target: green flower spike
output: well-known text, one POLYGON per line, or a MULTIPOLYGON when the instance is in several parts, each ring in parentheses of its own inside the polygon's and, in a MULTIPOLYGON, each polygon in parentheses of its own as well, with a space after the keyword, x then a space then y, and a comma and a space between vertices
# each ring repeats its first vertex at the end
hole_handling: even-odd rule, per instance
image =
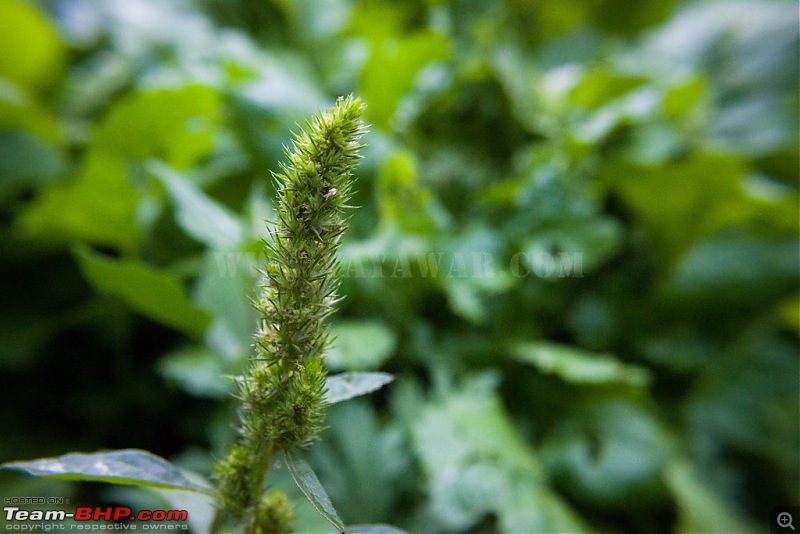
POLYGON ((248 373, 240 383, 239 397, 243 402, 238 440, 228 457, 218 465, 220 508, 217 522, 234 520, 244 525, 245 532, 276 530, 275 517, 289 518, 286 501, 271 493, 269 499, 263 498, 267 471, 274 454, 310 443, 322 428, 325 410, 324 391, 327 375, 323 358, 330 341, 326 320, 334 310, 340 275, 336 252, 347 223, 344 213, 351 192, 352 172, 358 162, 359 140, 366 128, 361 120, 365 105, 361 100, 351 96, 339 99, 331 109, 318 115, 295 137, 292 150, 285 151, 288 163, 281 165, 281 174, 274 175, 278 188, 277 223, 266 246, 270 262, 264 273, 260 296, 255 304, 260 314, 260 324, 255 336, 255 353, 248 373), (270 518, 266 527, 260 518, 270 518), (271 510, 272 503, 281 509, 271 510))

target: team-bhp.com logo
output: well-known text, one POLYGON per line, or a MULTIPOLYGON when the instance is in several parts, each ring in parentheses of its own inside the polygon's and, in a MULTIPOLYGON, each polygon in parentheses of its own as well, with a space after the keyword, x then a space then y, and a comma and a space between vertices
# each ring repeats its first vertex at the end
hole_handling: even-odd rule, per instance
MULTIPOLYGON (((116 523, 127 521, 148 522, 140 524, 143 530, 156 530, 170 522, 185 522, 188 518, 187 510, 142 510, 135 512, 130 508, 122 506, 108 507, 77 507, 74 512, 67 512, 63 510, 24 510, 16 506, 5 506, 3 510, 7 529, 16 530, 29 530, 24 528, 12 528, 12 523, 22 527, 31 522, 51 522, 71 520, 75 522, 94 522, 104 521, 116 523)), ((83 530, 99 530, 99 528, 91 528, 88 523, 83 530)), ((136 524, 127 525, 130 530, 136 530, 136 524)), ((96 523, 92 527, 100 527, 96 523)))

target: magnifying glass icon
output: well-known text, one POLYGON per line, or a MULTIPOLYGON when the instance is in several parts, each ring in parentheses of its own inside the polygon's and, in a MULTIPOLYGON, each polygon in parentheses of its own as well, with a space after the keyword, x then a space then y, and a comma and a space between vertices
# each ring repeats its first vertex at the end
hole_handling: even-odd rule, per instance
POLYGON ((779 526, 784 528, 788 526, 790 528, 794 531, 796 529, 793 525, 793 517, 787 512, 781 512, 777 517, 777 522, 779 526))

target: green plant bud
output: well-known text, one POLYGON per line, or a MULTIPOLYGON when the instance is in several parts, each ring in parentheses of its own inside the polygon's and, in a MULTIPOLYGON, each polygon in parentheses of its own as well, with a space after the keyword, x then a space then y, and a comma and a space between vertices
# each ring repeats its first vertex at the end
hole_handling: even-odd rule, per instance
POLYGON ((274 489, 267 492, 263 497, 256 516, 253 528, 254 534, 286 534, 291 532, 291 525, 294 519, 294 513, 292 504, 288 498, 283 492, 274 489))

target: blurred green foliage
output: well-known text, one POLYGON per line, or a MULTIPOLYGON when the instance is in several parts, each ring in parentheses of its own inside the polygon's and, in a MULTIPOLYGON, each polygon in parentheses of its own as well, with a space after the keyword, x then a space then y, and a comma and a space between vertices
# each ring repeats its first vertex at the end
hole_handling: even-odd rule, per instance
MULTIPOLYGON (((333 327, 340 341, 328 360, 332 370, 387 370, 399 378, 383 392, 331 408, 328 429, 307 455, 346 523, 386 522, 414 531, 767 532, 770 508, 800 501, 800 423, 798 191, 798 9, 795 2, 566 1, 206 0, 163 2, 152 0, 0 0, 0 363, 0 461, 110 448, 142 447, 206 474, 231 439, 231 382, 249 354, 255 314, 250 305, 275 189, 270 177, 296 123, 342 94, 353 92, 365 98, 372 127, 359 177, 351 228, 342 249, 345 296, 333 327)), ((2 473, 3 495, 52 495, 146 507, 155 498, 133 490, 102 490, 2 473)), ((326 523, 298 498, 298 531, 327 531, 326 523)), ((286 469, 277 469, 272 483, 292 491, 286 469)))

